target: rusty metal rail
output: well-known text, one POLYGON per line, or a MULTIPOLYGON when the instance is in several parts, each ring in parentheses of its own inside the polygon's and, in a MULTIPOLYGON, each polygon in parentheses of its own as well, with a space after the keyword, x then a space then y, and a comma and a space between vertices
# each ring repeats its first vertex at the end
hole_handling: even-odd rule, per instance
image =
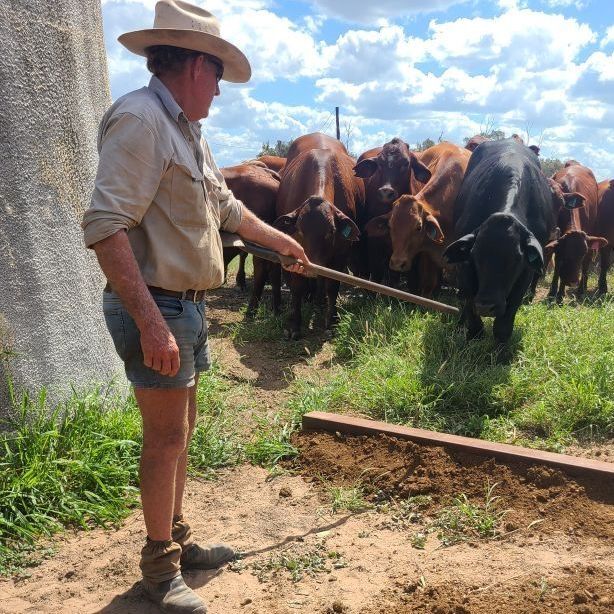
POLYGON ((505 462, 512 461, 546 465, 560 469, 571 475, 601 477, 610 480, 614 479, 614 463, 606 462, 537 450, 518 446, 490 442, 482 440, 419 429, 400 426, 382 422, 324 412, 311 412, 303 416, 302 425, 304 431, 315 431, 322 430, 334 433, 337 432, 348 435, 371 435, 382 434, 431 446, 441 446, 473 454, 500 459, 505 462))

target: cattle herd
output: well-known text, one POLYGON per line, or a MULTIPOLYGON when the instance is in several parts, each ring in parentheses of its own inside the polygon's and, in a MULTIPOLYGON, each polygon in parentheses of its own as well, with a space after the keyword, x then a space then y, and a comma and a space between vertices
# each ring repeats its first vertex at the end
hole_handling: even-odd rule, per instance
MULTIPOLYGON (((494 317, 493 334, 499 342, 506 342, 512 334, 515 316, 520 304, 534 295, 537 282, 552 260, 554 272, 548 297, 563 302, 566 286, 577 286, 578 297, 586 295, 588 270, 594 256, 600 256, 598 294, 607 293, 607 274, 614 244, 614 179, 598 183, 590 169, 571 159, 551 178, 542 173, 537 146, 527 147, 517 136, 493 142, 476 135, 463 147, 444 141, 417 153, 398 137, 353 159, 339 140, 317 132, 294 140, 285 159, 269 155, 221 170, 230 189, 260 218, 297 239, 313 263, 394 286, 405 282, 411 291, 432 298, 443 285, 456 287, 463 303, 461 319, 470 338, 483 333, 482 317, 494 317)), ((339 281, 314 279, 284 272, 291 295, 291 308, 285 335, 292 340, 301 335, 301 306, 305 298, 326 304, 326 328, 335 326, 339 281)), ((254 281, 247 314, 256 311, 267 279, 272 287, 274 312, 280 312, 282 272, 279 266, 254 257, 254 281)), ((236 281, 245 286, 244 255, 236 281)), ((225 255, 226 264, 238 253, 229 248, 225 255)))

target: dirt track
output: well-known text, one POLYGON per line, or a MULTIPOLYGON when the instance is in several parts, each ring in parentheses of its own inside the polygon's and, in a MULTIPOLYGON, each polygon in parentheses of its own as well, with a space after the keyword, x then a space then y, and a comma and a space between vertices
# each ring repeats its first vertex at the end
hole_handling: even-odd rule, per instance
MULTIPOLYGON (((215 482, 190 480, 185 509, 198 537, 227 540, 245 553, 241 560, 218 572, 190 574, 187 581, 208 602, 210 614, 227 614, 236 612, 382 614, 421 612, 471 614, 542 612, 598 614, 614 609, 614 494, 602 484, 576 483, 556 472, 502 467, 493 462, 462 457, 391 440, 344 440, 326 435, 297 437, 300 448, 299 475, 287 474, 273 478, 263 469, 247 466, 221 472, 215 482), (412 536, 424 529, 449 498, 462 492, 479 501, 487 477, 493 482, 505 508, 510 508, 500 539, 443 546, 434 533, 427 536, 423 551, 412 546, 412 536), (418 494, 430 495, 431 503, 409 522, 395 513, 394 508, 332 514, 326 491, 327 484, 362 485, 372 502, 418 494), (308 568, 297 582, 283 562, 290 568, 299 560, 308 568)), ((56 543, 57 555, 31 570, 30 578, 0 581, 0 612, 140 614, 158 611, 143 601, 138 586, 138 553, 144 539, 142 516, 136 511, 119 530, 68 533, 56 543)), ((289 349, 281 343, 236 344, 223 334, 223 325, 241 318, 236 309, 244 297, 232 288, 210 297, 209 308, 214 352, 229 378, 250 383, 251 407, 263 415, 279 410, 288 395, 288 382, 295 374, 316 374, 329 368, 331 352, 323 338, 289 349)), ((603 460, 609 460, 609 448, 592 450, 603 460)))

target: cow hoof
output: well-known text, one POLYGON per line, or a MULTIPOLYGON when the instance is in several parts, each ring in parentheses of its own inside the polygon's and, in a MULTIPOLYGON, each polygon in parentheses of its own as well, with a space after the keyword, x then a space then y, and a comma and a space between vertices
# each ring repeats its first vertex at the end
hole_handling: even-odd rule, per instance
POLYGON ((324 335, 323 335, 325 340, 329 340, 333 339, 334 335, 334 330, 329 328, 324 331, 324 335))

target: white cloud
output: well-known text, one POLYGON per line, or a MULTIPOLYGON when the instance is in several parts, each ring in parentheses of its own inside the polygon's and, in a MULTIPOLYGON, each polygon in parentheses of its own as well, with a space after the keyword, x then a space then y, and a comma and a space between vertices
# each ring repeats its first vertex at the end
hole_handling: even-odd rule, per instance
POLYGON ((603 38, 600 43, 600 46, 603 48, 610 44, 614 41, 614 24, 607 29, 603 38))
POLYGON ((420 13, 427 13, 445 10, 451 6, 467 2, 470 0, 431 0, 427 3, 422 0, 385 0, 358 2, 354 0, 313 0, 312 4, 326 14, 354 23, 361 23, 371 25, 379 19, 392 20, 405 16, 420 13))

